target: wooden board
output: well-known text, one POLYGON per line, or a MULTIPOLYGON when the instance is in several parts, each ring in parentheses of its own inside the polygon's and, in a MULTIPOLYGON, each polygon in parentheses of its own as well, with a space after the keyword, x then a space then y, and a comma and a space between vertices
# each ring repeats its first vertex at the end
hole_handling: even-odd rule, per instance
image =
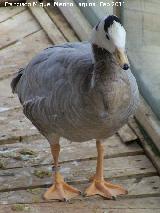
POLYGON ((50 42, 45 34, 42 30, 41 30, 37 32, 29 36, 28 36, 21 41, 0 51, 0 59, 1 57, 0 64, 0 80, 1 80, 8 77, 8 76, 12 75, 17 72, 19 68, 24 67, 32 58, 36 54, 40 51, 49 46, 51 46, 51 42, 50 42))
POLYGON ((6 7, 5 9, 2 7, 0 7, 0 23, 8 19, 13 17, 13 16, 18 14, 27 9, 24 7, 6 7))
MULTIPOLYGON (((144 206, 144 209, 151 205, 153 206, 152 203, 157 203, 160 198, 157 196, 160 196, 160 188, 159 190, 160 182, 160 177, 158 176, 153 176, 151 177, 145 177, 142 179, 136 179, 136 178, 121 180, 112 179, 112 182, 118 183, 125 186, 125 188, 129 189, 129 191, 128 195, 122 197, 123 199, 126 198, 141 198, 141 205, 139 200, 139 205, 136 207, 144 205, 143 198, 146 197, 150 197, 150 202, 144 206), (157 202, 153 202, 156 201, 157 199, 157 202)), ((45 202, 42 197, 43 194, 46 190, 46 188, 35 188, 37 189, 32 189, 24 190, 24 189, 16 191, 2 192, 0 194, 0 204, 15 203, 36 203, 45 202)), ((103 209, 110 201, 113 206, 113 201, 101 200, 103 199, 98 197, 98 196, 87 198, 80 196, 70 202, 76 205, 81 203, 80 202, 88 208, 89 205, 94 206, 95 203, 100 205, 103 209), (95 200, 96 197, 97 203, 95 200)), ((78 188, 82 191, 89 185, 89 183, 85 184, 78 184, 80 183, 75 184, 71 184, 78 188)), ((119 202, 119 208, 122 208, 123 205, 126 205, 130 206, 130 204, 134 209, 133 204, 137 202, 136 201, 136 200, 131 204, 131 201, 123 202, 126 204, 121 204, 121 199, 119 202)), ((65 203, 61 203, 61 207, 66 204, 65 203)), ((57 205, 57 202, 54 202, 55 205, 57 205)), ((116 203, 114 200, 114 204, 116 205, 116 203)), ((25 181, 29 181, 28 179, 25 181)))
MULTIPOLYGON (((81 40, 88 40, 90 35, 91 31, 92 28, 88 22, 84 17, 79 8, 78 8, 73 0, 68 1, 74 5, 75 6, 66 6, 68 7, 59 6, 59 8, 65 17, 76 33, 80 39, 81 40)), ((57 0, 57 2, 65 3, 65 0, 57 0)))
POLYGON ((33 17, 29 12, 29 11, 26 10, 12 17, 12 19, 9 19, 4 22, 0 23, 0 29, 4 29, 0 31, 0 49, 19 41, 21 42, 21 39, 35 32, 40 30, 40 28, 39 24, 35 21, 33 17), (28 24, 23 24, 26 23, 28 24))
MULTIPOLYGON (((23 141, 23 143, 7 144, 0 147, 0 155, 1 169, 15 168, 27 166, 44 165, 49 164, 53 161, 50 149, 49 143, 45 140, 36 140, 27 142, 23 141)), ((94 159, 97 157, 97 153, 95 140, 81 143, 72 143, 62 138, 60 142, 61 146, 61 151, 60 155, 59 162, 79 161, 87 159, 94 159), (80 153, 79 150, 83 150, 80 153)), ((105 158, 112 158, 126 156, 132 156, 144 154, 142 148, 137 144, 131 144, 131 146, 127 146, 120 141, 119 137, 115 135, 110 138, 106 140, 106 143, 104 143, 105 149, 105 158)))
POLYGON ((134 119, 132 119, 129 121, 129 125, 137 135, 139 139, 139 142, 142 146, 146 154, 152 162, 155 167, 157 170, 160 176, 160 161, 159 152, 157 152, 157 150, 153 145, 152 141, 147 141, 148 139, 149 138, 145 139, 140 130, 139 127, 134 119))
POLYGON ((145 130, 147 133, 151 138, 153 142, 160 152, 160 122, 153 112, 152 113, 152 109, 147 104, 141 96, 141 100, 140 105, 136 113, 136 117, 139 122, 145 130))
POLYGON ((39 23, 44 30, 45 32, 48 36, 51 41, 55 44, 61 43, 65 43, 66 41, 64 37, 58 29, 56 25, 55 25, 47 14, 44 9, 37 4, 37 6, 29 7, 28 7, 39 23))
POLYGON ((118 131, 118 134, 123 142, 125 143, 129 143, 129 142, 137 140, 138 138, 131 128, 126 124, 118 131))
POLYGON ((155 208, 160 205, 158 205, 159 199, 153 197, 152 199, 156 201, 154 202, 155 206, 151 205, 149 205, 146 204, 151 202, 148 198, 141 198, 141 203, 142 201, 143 206, 140 208, 137 207, 137 203, 140 202, 140 198, 135 201, 135 199, 127 199, 125 203, 124 204, 123 200, 119 201, 108 201, 109 200, 102 201, 99 199, 94 199, 94 203, 87 201, 86 200, 85 204, 79 201, 79 203, 75 201, 74 202, 65 204, 61 202, 57 202, 36 204, 27 204, 13 205, 15 204, 9 205, 0 205, 0 213, 4 213, 5 212, 9 213, 13 212, 15 213, 14 209, 18 208, 18 207, 22 209, 21 213, 22 212, 36 213, 34 212, 42 213, 46 212, 49 213, 53 213, 53 208, 55 213, 67 213, 65 212, 73 213, 83 213, 81 212, 88 213, 159 213, 160 208, 155 208), (129 204, 127 207, 127 202, 131 204, 133 203, 136 206, 132 208, 131 209, 129 204), (147 210, 146 206, 147 205, 148 208, 147 210))
POLYGON ((59 10, 56 6, 54 7, 45 7, 45 9, 47 13, 51 19, 56 25, 63 35, 67 41, 72 42, 79 41, 79 40, 74 31, 70 26, 59 10))
MULTIPOLYGON (((108 209, 112 209, 114 206, 114 209, 124 210, 130 208, 130 210, 135 210, 139 209, 148 210, 146 209, 159 210, 160 208, 160 198, 156 197, 146 198, 142 198, 132 199, 134 198, 126 199, 117 199, 116 202, 112 200, 105 200, 105 202, 102 198, 95 196, 96 197, 84 198, 84 202, 79 202, 81 201, 80 199, 74 200, 74 201, 67 204, 62 202, 54 202, 34 204, 29 204, 29 205, 31 208, 31 210, 36 208, 38 212, 43 209, 44 211, 42 212, 49 212, 44 210, 50 209, 53 210, 53 207, 58 209, 65 209, 69 210, 71 208, 77 209, 77 203, 79 208, 86 209, 87 207, 88 211, 90 208, 96 209, 100 209, 99 208, 103 210, 108 209)), ((1 204, 0 209, 10 210, 9 209, 14 205, 7 205, 9 206, 4 205, 2 206, 1 204)), ((9 200, 11 197, 10 195, 9 200)), ((27 203, 26 206, 28 206, 27 203)), ((92 213, 94 213, 93 210, 92 213)))
MULTIPOLYGON (((52 183, 51 173, 51 165, 47 166, 28 167, 13 169, 1 170, 0 177, 0 191, 6 191, 22 189, 26 188, 35 188, 41 186, 45 186, 52 183), (40 174, 45 173, 42 178, 35 174, 40 174)), ((139 155, 137 156, 121 157, 105 159, 105 163, 104 174, 107 179, 111 179, 116 178, 121 179, 125 179, 129 177, 132 178, 138 178, 142 179, 146 176, 156 175, 156 171, 149 160, 143 155, 139 155)), ((60 169, 61 174, 62 174, 67 182, 74 183, 81 183, 88 182, 90 176, 94 175, 96 167, 96 160, 90 160, 80 161, 76 160, 68 163, 63 163, 60 169)), ((137 186, 137 182, 136 184, 131 183, 133 184, 129 187, 137 186)))
POLYGON ((4 112, 11 109, 20 107, 20 103, 17 96, 12 94, 11 88, 10 85, 12 78, 7 78, 9 79, 1 80, 0 83, 0 101, 1 99, 0 104, 0 113, 3 112, 4 112))
POLYGON ((31 123, 22 113, 22 109, 17 108, 19 109, 10 110, 0 113, 0 122, 1 120, 0 129, 1 127, 0 136, 0 144, 7 143, 12 143, 18 141, 24 140, 26 138, 34 138, 40 137, 39 133, 31 123))

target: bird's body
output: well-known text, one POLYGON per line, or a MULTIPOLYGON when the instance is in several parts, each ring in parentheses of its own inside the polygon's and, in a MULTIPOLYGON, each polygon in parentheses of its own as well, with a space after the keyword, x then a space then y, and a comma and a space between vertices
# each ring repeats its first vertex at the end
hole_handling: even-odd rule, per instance
POLYGON ((92 139, 96 139, 97 148, 98 154, 96 172, 91 185, 85 192, 86 196, 90 196, 96 194, 109 198, 128 193, 120 185, 114 185, 105 181, 103 175, 103 162, 104 152, 102 144, 103 140, 114 134, 119 128, 125 124, 130 116, 134 114, 138 104, 138 89, 136 81, 129 68, 129 64, 125 50, 125 42, 126 34, 125 30, 116 16, 108 16, 101 20, 93 30, 90 42, 67 43, 53 46, 44 50, 31 60, 25 68, 20 70, 16 77, 12 81, 11 85, 13 92, 17 93, 23 108, 24 113, 32 122, 37 128, 49 141, 54 161, 55 183, 44 195, 45 199, 56 199, 65 200, 77 196, 81 192, 64 182, 63 178, 58 171, 58 158, 60 150, 59 139, 63 137, 76 142, 82 142, 92 139))
POLYGON ((106 52, 100 60, 100 62, 94 62, 92 55, 92 48, 91 44, 87 42, 81 43, 71 43, 54 46, 46 49, 36 56, 26 67, 16 89, 19 97, 23 105, 25 114, 41 132, 43 134, 49 139, 53 133, 64 137, 72 141, 84 141, 92 139, 103 139, 112 135, 123 125, 127 122, 128 117, 134 113, 138 99, 138 91, 136 82, 130 70, 125 71, 118 66, 111 60, 111 56, 106 52), (104 63, 98 71, 93 71, 95 63, 104 63), (101 77, 100 72, 104 72, 101 77), (96 74, 96 78, 94 79, 94 74, 96 74), (94 86, 91 85, 94 80, 94 86))

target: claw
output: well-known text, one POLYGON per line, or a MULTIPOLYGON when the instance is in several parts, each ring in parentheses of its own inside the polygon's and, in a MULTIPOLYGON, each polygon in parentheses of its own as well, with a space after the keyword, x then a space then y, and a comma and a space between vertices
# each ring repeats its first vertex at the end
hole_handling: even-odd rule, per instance
POLYGON ((117 197, 116 196, 112 196, 112 200, 116 200, 117 197))

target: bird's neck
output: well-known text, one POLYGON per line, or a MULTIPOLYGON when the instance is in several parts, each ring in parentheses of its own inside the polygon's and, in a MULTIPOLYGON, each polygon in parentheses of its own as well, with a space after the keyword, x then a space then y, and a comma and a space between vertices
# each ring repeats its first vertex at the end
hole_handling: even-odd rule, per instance
POLYGON ((96 83, 94 82, 98 80, 97 79, 105 80, 108 75, 113 73, 114 72, 115 64, 112 54, 105 50, 106 49, 101 48, 94 44, 92 44, 92 49, 94 60, 94 66, 93 73, 94 79, 92 79, 92 83, 96 83))
POLYGON ((97 63, 101 61, 105 60, 107 52, 106 50, 100 47, 95 44, 92 44, 92 49, 95 62, 97 63))
POLYGON ((109 72, 112 70, 113 70, 113 66, 115 66, 115 62, 113 57, 111 53, 110 53, 106 50, 94 44, 92 44, 92 49, 94 60, 94 64, 95 72, 101 73, 99 72, 102 72, 103 74, 104 71, 109 72))

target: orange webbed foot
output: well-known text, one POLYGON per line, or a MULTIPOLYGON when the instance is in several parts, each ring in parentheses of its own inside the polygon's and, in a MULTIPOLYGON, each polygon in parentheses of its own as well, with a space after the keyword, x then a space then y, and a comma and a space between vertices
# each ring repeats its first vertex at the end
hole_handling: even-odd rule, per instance
POLYGON ((118 185, 114 184, 111 183, 104 180, 98 180, 95 178, 94 178, 91 184, 85 191, 84 195, 87 196, 99 195, 106 198, 111 199, 115 199, 117 195, 124 195, 128 193, 129 192, 122 187, 118 185))
POLYGON ((57 178, 56 176, 56 180, 55 184, 50 187, 44 194, 44 199, 49 200, 56 200, 67 201, 81 194, 81 192, 77 189, 71 186, 65 182, 64 181, 63 177, 62 177, 59 173, 57 178))

